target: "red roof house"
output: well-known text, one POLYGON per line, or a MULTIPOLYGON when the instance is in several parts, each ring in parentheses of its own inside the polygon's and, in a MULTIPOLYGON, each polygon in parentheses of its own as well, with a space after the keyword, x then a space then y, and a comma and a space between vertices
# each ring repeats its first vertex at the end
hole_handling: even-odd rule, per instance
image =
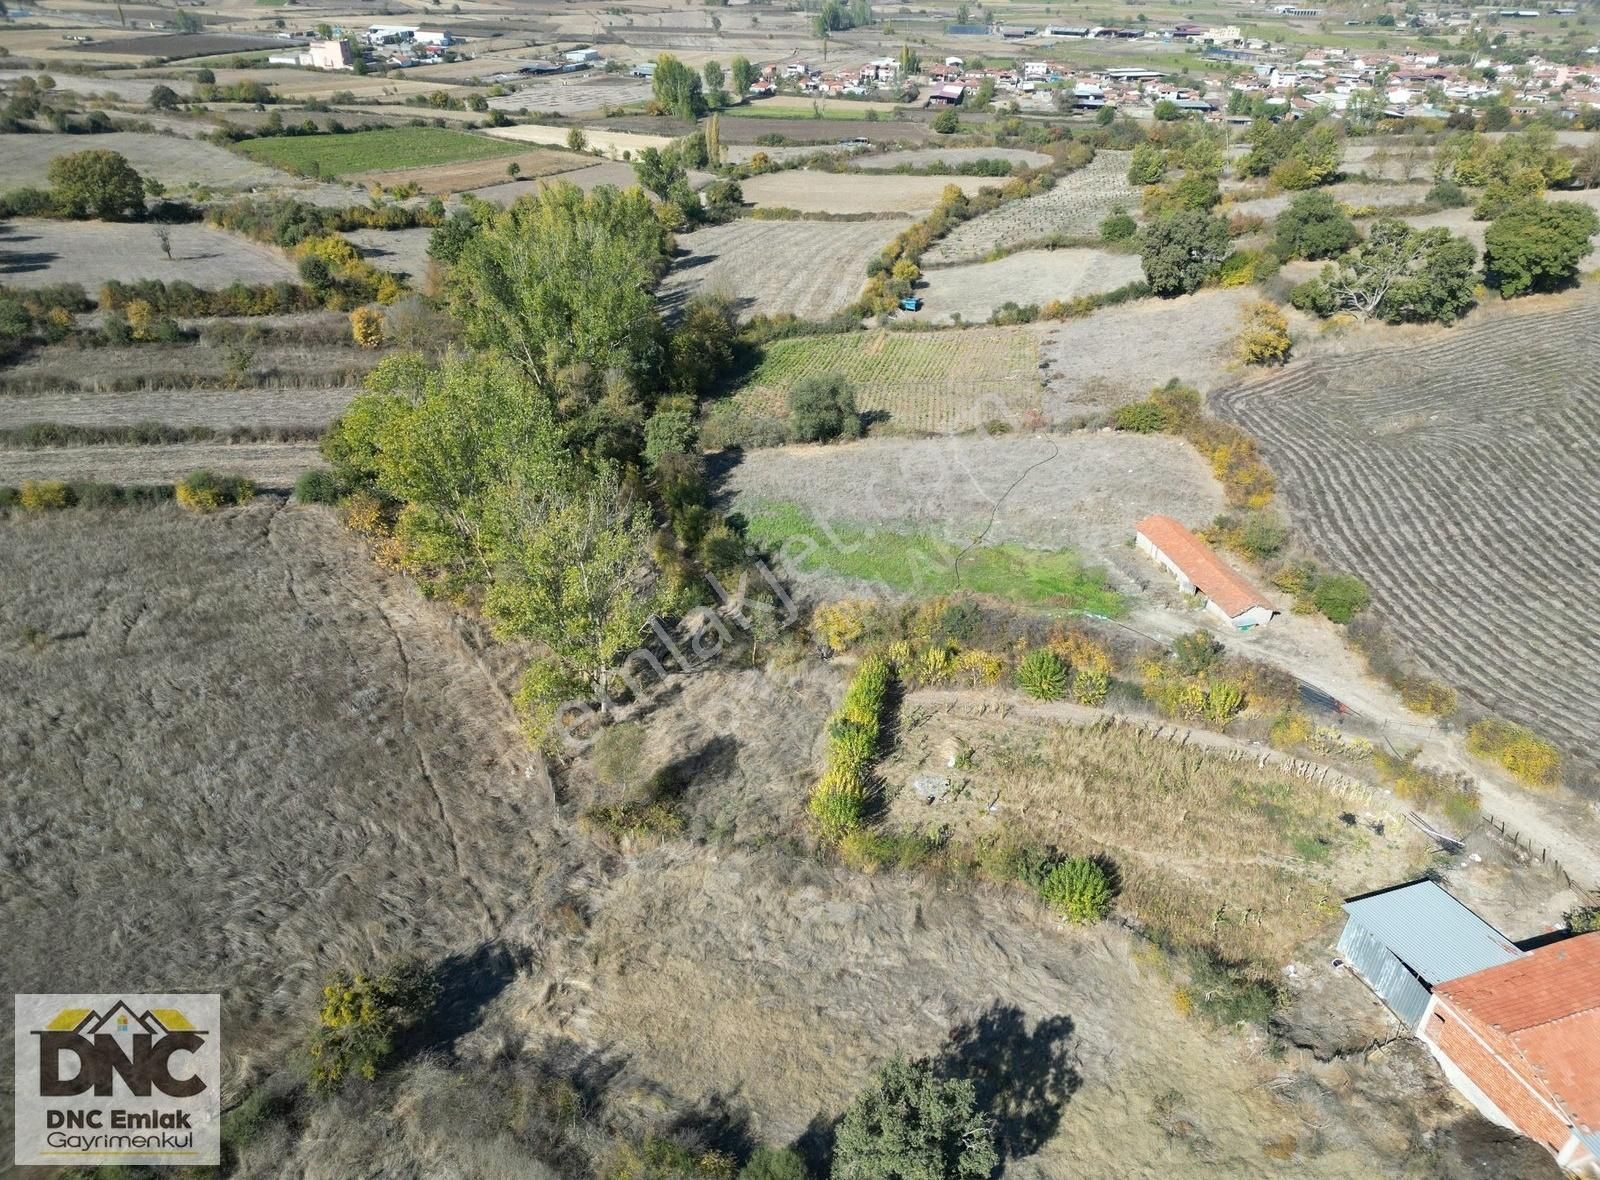
POLYGON ((1600 1178, 1600 931, 1549 943, 1514 960, 1435 986, 1419 1032, 1440 1062, 1450 1080, 1489 1119, 1543 1143, 1570 1173, 1600 1178))
POLYGON ((1205 596, 1207 609, 1242 631, 1268 622, 1278 613, 1260 591, 1223 561, 1208 545, 1182 524, 1167 515, 1151 515, 1135 525, 1137 547, 1153 560, 1173 574, 1183 592, 1205 596))

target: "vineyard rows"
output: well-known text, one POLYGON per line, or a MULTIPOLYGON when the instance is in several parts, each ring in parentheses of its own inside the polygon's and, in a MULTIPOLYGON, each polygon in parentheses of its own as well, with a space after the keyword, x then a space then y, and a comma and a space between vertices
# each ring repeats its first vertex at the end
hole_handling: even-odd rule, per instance
POLYGON ((806 377, 838 373, 855 385, 859 409, 886 416, 888 429, 898 432, 946 432, 970 429, 995 418, 1015 419, 1040 407, 1037 337, 1029 328, 985 328, 941 333, 876 332, 843 334, 778 341, 767 346, 765 357, 739 397, 752 409, 781 414, 789 388, 806 377))
POLYGON ((994 249, 1057 235, 1072 237, 1097 235, 1100 222, 1118 205, 1135 212, 1139 204, 1139 192, 1126 181, 1131 152, 1101 151, 1090 164, 1061 178, 1048 192, 1004 205, 959 226, 927 252, 925 259, 929 264, 942 265, 981 259, 994 249))
POLYGON ((1288 498, 1294 522, 1322 558, 1367 580, 1376 609, 1402 644, 1432 673, 1461 688, 1475 703, 1550 735, 1594 770, 1595 701, 1600 699, 1600 600, 1593 592, 1600 547, 1594 516, 1600 488, 1592 447, 1600 432, 1600 337, 1594 332, 1596 305, 1587 300, 1565 310, 1510 314, 1489 325, 1451 331, 1431 346, 1375 350, 1294 367, 1279 376, 1212 395, 1216 412, 1258 436, 1288 498))

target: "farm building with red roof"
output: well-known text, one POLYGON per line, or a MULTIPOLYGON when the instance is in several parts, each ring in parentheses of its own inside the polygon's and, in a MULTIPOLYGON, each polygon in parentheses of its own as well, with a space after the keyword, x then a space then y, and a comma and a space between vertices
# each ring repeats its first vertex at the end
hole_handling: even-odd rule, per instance
POLYGON ((1175 576, 1182 593, 1203 595, 1208 610, 1238 629, 1247 630, 1268 622, 1278 613, 1264 595, 1230 567, 1202 540, 1175 519, 1162 515, 1151 515, 1135 525, 1137 548, 1175 576))
POLYGON ((1547 944, 1511 961, 1436 986, 1420 1028, 1421 1037, 1441 1063, 1450 1081, 1489 1119, 1543 1143, 1570 1173, 1600 1178, 1600 931, 1547 944))

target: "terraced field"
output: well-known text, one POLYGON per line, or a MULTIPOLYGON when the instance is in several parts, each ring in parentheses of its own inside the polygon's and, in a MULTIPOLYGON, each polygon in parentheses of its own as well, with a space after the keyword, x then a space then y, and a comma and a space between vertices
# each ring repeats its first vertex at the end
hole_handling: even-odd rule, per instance
POLYGON ((1021 327, 925 333, 880 331, 782 340, 767 345, 764 360, 736 397, 752 412, 784 416, 788 389, 805 377, 839 373, 856 386, 858 407, 872 418, 874 426, 896 433, 943 433, 969 430, 997 418, 1016 423, 1040 408, 1041 388, 1038 376, 1038 341, 1032 329, 1021 327))
POLYGON ((1138 192, 1125 179, 1131 153, 1102 150, 1089 165, 1060 179, 1050 192, 1010 203, 961 225, 925 254, 927 263, 944 265, 980 259, 994 249, 1057 234, 1072 236, 1093 236, 1113 206, 1138 207, 1138 192))
POLYGON ((1593 593, 1600 566, 1600 532, 1593 521, 1600 483, 1593 447, 1600 430, 1600 303, 1592 297, 1570 297, 1510 311, 1475 326, 1437 332, 1419 346, 1387 347, 1292 366, 1275 377, 1211 395, 1215 411, 1257 435, 1289 501, 1295 523, 1322 556, 1368 581, 1377 610, 1426 669, 1459 687, 1472 701, 1551 736, 1580 759, 1579 776, 1595 783, 1596 700, 1600 700, 1600 598, 1593 593))

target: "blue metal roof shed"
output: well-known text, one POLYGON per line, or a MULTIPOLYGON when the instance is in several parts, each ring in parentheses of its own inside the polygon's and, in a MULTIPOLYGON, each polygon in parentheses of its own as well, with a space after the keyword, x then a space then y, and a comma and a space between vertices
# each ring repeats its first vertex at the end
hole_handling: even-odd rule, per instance
POLYGON ((1432 986, 1520 958, 1524 952, 1433 881, 1420 881, 1351 900, 1342 906, 1350 918, 1337 946, 1350 965, 1411 1028, 1420 1023, 1432 986))

